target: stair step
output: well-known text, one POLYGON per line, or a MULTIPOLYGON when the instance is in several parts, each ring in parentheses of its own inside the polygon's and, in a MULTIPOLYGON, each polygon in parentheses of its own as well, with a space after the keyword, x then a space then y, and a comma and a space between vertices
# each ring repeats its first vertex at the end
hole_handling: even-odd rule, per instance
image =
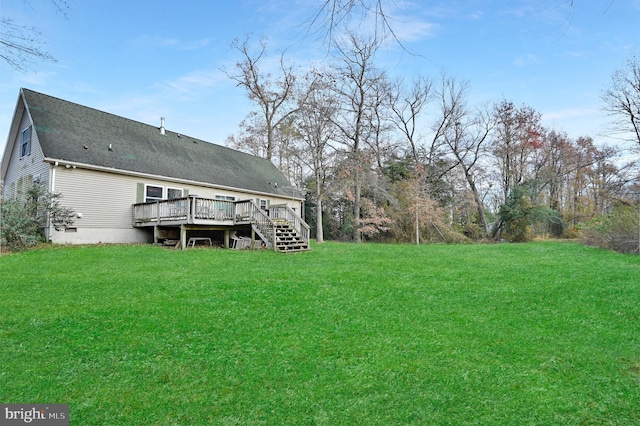
MULTIPOLYGON (((271 235, 275 236, 275 249, 279 252, 285 253, 288 252, 297 252, 310 250, 309 244, 286 219, 276 218, 272 218, 273 223, 274 221, 273 232, 271 235)), ((269 247, 272 243, 268 243, 269 247)))
POLYGON ((295 240, 297 241, 276 241, 276 245, 279 246, 286 246, 303 245, 307 245, 309 244, 305 241, 295 240))
POLYGON ((291 247, 286 249, 278 248, 278 251, 283 252, 305 251, 309 250, 309 248, 304 246, 301 246, 297 247, 291 247))

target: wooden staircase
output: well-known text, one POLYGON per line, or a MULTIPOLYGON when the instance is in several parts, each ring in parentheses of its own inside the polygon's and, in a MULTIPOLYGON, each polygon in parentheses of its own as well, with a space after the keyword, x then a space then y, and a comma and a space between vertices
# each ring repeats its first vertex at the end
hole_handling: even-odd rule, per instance
POLYGON ((309 244, 286 219, 273 219, 274 225, 276 248, 275 246, 276 251, 283 252, 292 252, 307 251, 310 249, 309 244))

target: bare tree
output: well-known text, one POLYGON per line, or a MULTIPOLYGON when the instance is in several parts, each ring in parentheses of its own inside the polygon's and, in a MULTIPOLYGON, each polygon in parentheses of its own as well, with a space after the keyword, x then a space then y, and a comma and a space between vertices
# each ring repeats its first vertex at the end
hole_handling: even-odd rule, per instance
POLYGON ((234 74, 224 71, 229 78, 245 89, 250 100, 258 106, 266 135, 263 150, 265 159, 271 160, 276 148, 277 141, 275 136, 277 127, 284 123, 290 115, 295 112, 293 101, 296 77, 291 66, 286 66, 283 53, 279 59, 279 75, 274 79, 270 73, 265 73, 260 70, 260 61, 265 58, 267 47, 265 40, 260 40, 259 47, 255 53, 251 51, 248 39, 241 43, 236 39, 231 46, 242 54, 243 59, 235 64, 238 73, 234 74))
POLYGON ((325 74, 314 70, 308 73, 303 80, 307 83, 298 97, 298 114, 296 114, 296 127, 301 142, 300 159, 309 169, 313 177, 313 190, 316 203, 316 243, 324 243, 323 220, 323 202, 329 191, 329 174, 332 169, 335 149, 330 145, 335 137, 336 130, 334 120, 337 110, 337 105, 332 95, 331 88, 331 82, 325 74))
POLYGON ((421 196, 424 192, 425 168, 419 155, 419 150, 418 120, 424 112, 425 107, 433 97, 431 80, 420 77, 410 86, 406 88, 401 80, 397 80, 392 86, 389 92, 389 103, 392 114, 391 121, 395 126, 408 146, 413 163, 415 176, 415 221, 415 243, 420 244, 420 212, 425 209, 418 208, 421 202, 421 196))
POLYGON ((442 135, 442 139, 455 159, 454 163, 460 168, 471 191, 483 232, 486 237, 489 233, 489 229, 485 214, 485 207, 476 180, 475 171, 484 152, 484 146, 494 126, 494 122, 491 112, 479 110, 476 114, 472 114, 468 108, 466 100, 466 93, 468 86, 466 82, 459 83, 454 79, 447 79, 443 85, 442 90, 439 94, 443 119, 439 123, 438 130, 442 135))
MULTIPOLYGON (((42 33, 35 27, 25 24, 20 23, 9 17, 4 16, 0 16, 0 58, 14 69, 22 72, 32 69, 35 62, 43 61, 48 62, 54 62, 57 60, 53 56, 43 49, 42 33)), ((51 0, 51 2, 57 12, 66 17, 69 9, 69 0, 51 0)))
POLYGON ((375 88, 371 92, 368 109, 368 114, 367 121, 370 127, 369 135, 365 140, 371 152, 378 170, 382 169, 384 160, 390 153, 394 151, 395 147, 390 138, 389 133, 392 129, 388 107, 388 102, 390 87, 389 83, 385 75, 381 73, 380 78, 375 79, 375 88))
POLYGON ((604 93, 602 97, 606 105, 606 109, 613 118, 616 131, 624 133, 630 133, 634 136, 630 138, 635 141, 640 148, 640 61, 633 55, 627 62, 625 67, 614 72, 612 76, 611 86, 604 93))
POLYGON ((419 135, 416 133, 418 129, 418 121, 429 101, 433 99, 432 81, 423 77, 414 80, 411 86, 405 88, 402 80, 397 80, 394 84, 389 92, 390 98, 389 102, 392 113, 392 122, 400 133, 409 146, 411 157, 416 164, 420 161, 418 153, 419 135))
POLYGON ((541 115, 531 107, 524 105, 518 108, 512 102, 504 100, 494 106, 495 127, 494 138, 492 142, 492 151, 503 192, 503 200, 507 199, 512 189, 524 182, 529 176, 531 156, 538 147, 543 130, 541 123, 541 115))
POLYGON ((538 178, 543 184, 548 195, 547 203, 549 207, 557 211, 561 211, 564 207, 563 198, 566 186, 567 176, 575 169, 577 156, 575 146, 565 133, 552 130, 545 133, 543 150, 545 158, 544 165, 538 178))
POLYGON ((371 109, 378 97, 377 91, 380 86, 380 81, 385 75, 374 67, 374 60, 379 44, 375 39, 364 40, 353 34, 349 34, 344 47, 338 45, 338 63, 334 71, 336 84, 335 91, 336 98, 340 105, 334 122, 338 132, 338 138, 346 148, 349 159, 351 175, 353 179, 353 214, 354 222, 353 237, 356 242, 361 241, 360 227, 362 178, 365 174, 364 167, 366 163, 363 151, 373 127, 371 119, 374 115, 371 109))
POLYGON ((255 111, 251 111, 239 124, 239 130, 237 134, 226 137, 226 145, 259 157, 265 158, 267 145, 266 138, 266 131, 264 122, 261 118, 261 115, 255 111))

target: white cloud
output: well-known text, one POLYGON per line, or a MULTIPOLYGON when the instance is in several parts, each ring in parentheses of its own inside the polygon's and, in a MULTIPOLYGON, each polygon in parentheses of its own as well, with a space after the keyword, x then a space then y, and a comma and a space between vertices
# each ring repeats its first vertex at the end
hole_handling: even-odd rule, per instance
POLYGON ((541 63, 540 59, 537 55, 533 54, 526 54, 516 58, 513 62, 513 64, 519 67, 521 67, 533 65, 541 63))
POLYGON ((585 117, 594 116, 592 115, 601 114, 601 111, 595 108, 569 108, 563 110, 555 111, 547 113, 544 113, 543 118, 550 121, 558 120, 562 120, 570 118, 585 117))
POLYGON ((603 131, 607 128, 608 118, 601 110, 596 107, 575 107, 546 112, 542 112, 542 120, 544 124, 550 128, 566 132, 570 137, 589 136, 603 140, 603 131))
POLYGON ((159 86, 168 89, 172 95, 185 96, 189 97, 197 94, 202 88, 211 87, 229 79, 222 71, 216 69, 209 71, 198 70, 190 72, 173 80, 163 82, 159 86))
POLYGON ((178 45, 181 42, 177 39, 173 38, 169 38, 156 35, 144 35, 134 40, 135 45, 158 47, 169 47, 178 45))
POLYGON ((400 40, 404 42, 414 42, 422 40, 426 38, 433 37, 440 25, 418 20, 405 20, 403 21, 396 21, 396 25, 392 24, 395 35, 400 40))
POLYGON ((479 20, 483 18, 484 17, 484 13, 481 11, 474 11, 465 15, 464 18, 468 19, 469 20, 479 20))
POLYGON ((207 46, 212 42, 212 38, 208 38, 204 39, 198 40, 191 42, 185 43, 184 48, 186 50, 196 50, 207 46))
POLYGON ((196 40, 186 41, 177 38, 165 37, 157 35, 144 35, 134 40, 133 43, 137 46, 155 48, 176 48, 186 50, 196 50, 207 46, 212 42, 212 38, 205 38, 196 40))
POLYGON ((55 72, 36 72, 34 73, 25 73, 21 75, 19 79, 18 84, 22 87, 43 86, 47 84, 54 75, 55 77, 55 72))

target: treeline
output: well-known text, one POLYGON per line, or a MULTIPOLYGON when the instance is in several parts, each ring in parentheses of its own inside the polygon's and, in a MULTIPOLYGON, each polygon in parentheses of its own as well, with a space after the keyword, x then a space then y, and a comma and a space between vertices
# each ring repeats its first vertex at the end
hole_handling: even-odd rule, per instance
POLYGON ((239 133, 228 138, 228 145, 272 160, 298 188, 307 191, 306 220, 312 225, 318 242, 325 239, 390 241, 399 242, 493 240, 526 241, 536 236, 577 237, 582 229, 592 229, 595 220, 614 213, 617 207, 636 204, 640 192, 637 163, 623 160, 621 149, 597 144, 590 136, 571 138, 566 133, 543 127, 541 114, 529 106, 501 99, 490 105, 471 105, 468 83, 451 76, 422 77, 409 81, 391 79, 375 62, 379 43, 351 35, 339 45, 330 61, 304 70, 288 65, 282 55, 268 71, 267 46, 263 41, 253 48, 248 41, 233 43, 242 58, 227 75, 244 89, 256 107, 241 124, 239 133))

